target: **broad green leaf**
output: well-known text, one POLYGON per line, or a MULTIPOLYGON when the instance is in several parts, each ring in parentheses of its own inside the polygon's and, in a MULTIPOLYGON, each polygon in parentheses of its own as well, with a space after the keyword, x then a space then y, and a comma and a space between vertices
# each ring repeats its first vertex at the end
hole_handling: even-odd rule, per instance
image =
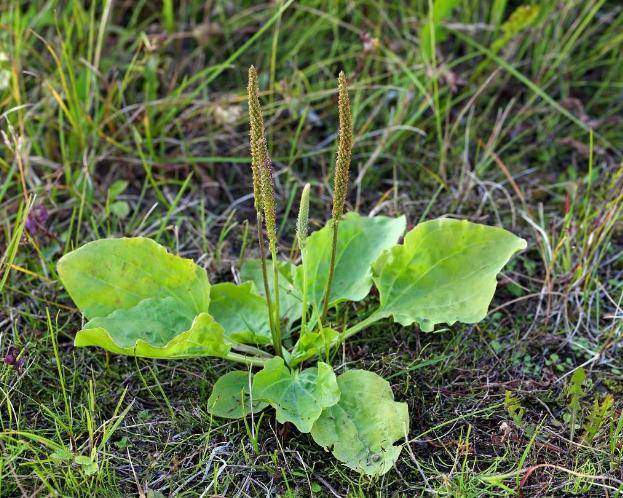
MULTIPOLYGON (((395 245, 404 231, 406 222, 404 216, 397 218, 390 218, 382 216, 366 217, 349 211, 339 223, 335 267, 329 302, 331 307, 344 300, 359 301, 367 297, 372 285, 371 264, 387 249, 395 245)), ((295 282, 301 293, 304 287, 304 275, 306 280, 308 304, 317 310, 321 310, 328 278, 332 246, 332 228, 330 223, 321 229, 311 234, 307 240, 303 252, 303 264, 297 267, 295 282)))
POLYGON ((340 394, 332 367, 320 361, 316 367, 308 368, 300 372, 296 371, 290 371, 285 365, 282 358, 276 357, 267 362, 262 370, 254 375, 252 392, 255 399, 266 402, 275 408, 277 421, 281 423, 292 422, 301 433, 309 433, 313 424, 319 417, 323 409, 331 406, 338 402, 340 394))
POLYGON ((118 310, 105 317, 95 318, 87 323, 84 329, 78 332, 75 339, 75 346, 98 346, 114 353, 143 357, 160 358, 180 358, 202 356, 213 356, 224 357, 230 350, 230 346, 226 341, 223 329, 208 313, 201 313, 194 317, 181 307, 175 298, 169 297, 160 299, 145 299, 132 308, 118 310))
POLYGON ((316 443, 327 449, 331 448, 334 456, 353 470, 370 475, 381 475, 387 472, 396 461, 403 446, 393 444, 408 434, 409 427, 408 404, 395 401, 389 383, 375 373, 363 370, 350 370, 336 378, 341 394, 339 402, 335 405, 324 410, 313 426, 311 434, 316 443))
POLYGON ((192 261, 168 253, 165 248, 148 238, 137 237, 133 238, 103 239, 88 243, 62 257, 58 263, 58 272, 62 282, 71 297, 82 312, 89 319, 106 316, 116 310, 132 308, 145 298, 174 298, 180 307, 193 316, 208 311, 210 287, 206 272, 192 261))
POLYGON ((476 323, 484 318, 496 287, 496 276, 514 253, 526 247, 526 241, 503 229, 451 219, 442 218, 419 224, 405 236, 404 245, 399 245, 382 255, 373 265, 374 280, 380 294, 380 313, 386 316, 393 315, 394 319, 405 327, 415 322, 425 331, 431 331, 437 323, 452 324, 457 321, 468 323, 476 323))
MULTIPOLYGON (((301 298, 293 283, 293 275, 295 266, 289 262, 279 261, 278 266, 279 273, 280 313, 281 317, 287 329, 297 320, 301 317, 301 298)), ((242 282, 249 281, 254 283, 256 291, 265 299, 265 290, 261 267, 261 261, 258 259, 245 260, 240 272, 240 278, 242 282)), ((272 299, 274 299, 274 281, 271 262, 267 260, 268 281, 272 299)))
POLYGON ((210 313, 219 324, 224 328, 226 336, 237 342, 241 343, 262 345, 271 344, 271 337, 268 312, 265 299, 257 294, 253 282, 246 282, 238 286, 232 283, 222 283, 216 284, 211 287, 210 313))
POLYGON ((243 418, 250 413, 257 413, 265 408, 268 404, 251 399, 253 398, 249 395, 252 376, 249 371, 233 371, 225 374, 218 379, 213 387, 212 393, 208 400, 208 410, 212 415, 224 418, 235 419, 243 418))
POLYGON ((292 367, 314 356, 319 356, 329 351, 331 347, 335 344, 339 338, 340 334, 336 331, 330 328, 324 328, 317 332, 306 332, 300 336, 292 352, 289 363, 292 367))

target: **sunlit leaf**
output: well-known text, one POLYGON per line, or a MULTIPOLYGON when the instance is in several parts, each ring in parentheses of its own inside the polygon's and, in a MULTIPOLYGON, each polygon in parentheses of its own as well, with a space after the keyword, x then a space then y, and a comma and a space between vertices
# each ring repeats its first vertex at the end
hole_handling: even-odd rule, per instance
POLYGON ((508 19, 502 24, 501 29, 503 34, 492 43, 491 47, 491 51, 495 53, 499 52, 505 46, 516 36, 521 32, 532 25, 538 17, 541 9, 539 5, 535 4, 533 5, 521 5, 515 9, 508 19))
MULTIPOLYGON (((329 302, 331 306, 343 301, 360 301, 368 295, 372 285, 371 265, 382 252, 396 244, 404 231, 406 222, 404 216, 397 218, 390 218, 382 216, 365 217, 353 212, 348 212, 339 224, 335 266, 329 302)), ((308 236, 303 253, 303 264, 297 268, 295 282, 301 293, 304 287, 304 273, 305 271, 308 304, 317 310, 321 309, 328 278, 332 244, 332 229, 330 224, 308 236)))
POLYGON ((206 272, 192 261, 168 253, 165 248, 150 239, 141 237, 131 238, 104 239, 88 243, 62 257, 58 264, 58 272, 62 282, 70 296, 87 318, 103 317, 117 310, 131 308, 146 298, 172 298, 189 314, 195 315, 208 311, 210 287, 206 272))
POLYGON ((444 218, 421 223, 406 235, 404 243, 383 254, 373 265, 374 279, 380 294, 381 313, 406 326, 416 322, 424 331, 431 331, 436 323, 452 324, 457 321, 468 323, 476 323, 485 317, 497 284, 496 276, 514 253, 526 247, 526 241, 503 229, 451 219, 444 218))
POLYGON ((340 395, 335 375, 331 367, 325 363, 319 362, 317 367, 308 368, 300 372, 296 371, 290 371, 285 365, 282 358, 276 357, 267 362, 262 370, 255 374, 253 382, 253 395, 255 399, 266 402, 275 408, 277 421, 281 423, 292 422, 300 432, 306 433, 310 431, 314 422, 318 419, 323 409, 331 406, 338 402, 340 395))
POLYGON ((98 464, 97 459, 93 459, 89 456, 85 455, 77 455, 74 459, 74 463, 80 466, 85 475, 88 476, 92 475, 98 472, 98 464))
POLYGON ((87 323, 84 329, 78 332, 75 339, 75 346, 98 346, 117 354, 156 358, 180 358, 200 356, 213 356, 224 357, 230 350, 230 346, 226 341, 223 329, 208 313, 201 313, 194 317, 181 307, 175 298, 168 297, 160 299, 145 299, 132 308, 118 310, 105 317, 95 318, 87 323))
POLYGON ((409 426, 408 408, 406 403, 395 402, 389 383, 375 373, 363 370, 350 370, 336 378, 341 394, 339 402, 335 405, 324 410, 313 426, 311 434, 316 443, 331 450, 335 457, 352 469, 370 475, 381 475, 387 472, 396 461, 403 446, 393 444, 408 434, 409 426))

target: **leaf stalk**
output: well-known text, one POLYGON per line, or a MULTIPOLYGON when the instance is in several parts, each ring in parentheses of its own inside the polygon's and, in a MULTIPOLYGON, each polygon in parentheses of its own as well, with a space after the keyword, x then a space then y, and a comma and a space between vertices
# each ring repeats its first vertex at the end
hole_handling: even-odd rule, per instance
POLYGON ((337 346, 341 345, 346 340, 362 330, 381 320, 386 316, 381 309, 378 309, 375 311, 365 319, 349 328, 343 331, 340 335, 336 345, 337 346))
POLYGON ((244 364, 250 366, 264 366, 269 359, 267 358, 261 358, 248 356, 237 353, 229 352, 224 358, 230 361, 244 364))

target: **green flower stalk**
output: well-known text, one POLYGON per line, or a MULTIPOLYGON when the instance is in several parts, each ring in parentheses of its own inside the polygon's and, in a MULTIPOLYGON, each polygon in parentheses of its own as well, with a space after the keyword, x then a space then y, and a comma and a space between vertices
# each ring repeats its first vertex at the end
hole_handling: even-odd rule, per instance
POLYGON ((254 204, 256 209, 258 238, 264 287, 269 315, 270 326, 273 345, 277 354, 281 356, 282 352, 279 321, 278 271, 276 265, 276 234, 275 205, 270 166, 270 160, 266 144, 264 125, 259 97, 258 75, 255 66, 250 66, 248 76, 248 97, 250 132, 251 166, 253 179, 254 204), (268 279, 265 250, 265 245, 262 225, 265 220, 275 275, 275 304, 273 307, 268 279))
POLYGON ((324 321, 327 314, 334 271, 339 223, 343 214, 346 197, 348 189, 350 163, 352 154, 353 134, 351 113, 347 78, 342 70, 338 78, 338 103, 339 123, 338 140, 333 190, 332 225, 332 248, 329 272, 322 310, 321 321, 324 321))
MULTIPOLYGON (((301 254, 303 253, 308 233, 309 209, 310 189, 310 185, 308 182, 304 187, 301 196, 296 228, 296 236, 301 254)), ((304 264, 303 266, 303 286, 302 307, 301 330, 301 336, 306 332, 307 290, 307 273, 304 264)))
POLYGON ((277 235, 274 184, 272 173, 271 161, 268 155, 265 140, 263 140, 263 147, 266 152, 264 161, 260 171, 262 203, 264 214, 264 218, 271 256, 273 270, 274 284, 274 311, 273 321, 275 332, 274 330, 275 351, 281 356, 280 312, 279 283, 279 273, 277 255, 278 244, 277 243, 277 235))

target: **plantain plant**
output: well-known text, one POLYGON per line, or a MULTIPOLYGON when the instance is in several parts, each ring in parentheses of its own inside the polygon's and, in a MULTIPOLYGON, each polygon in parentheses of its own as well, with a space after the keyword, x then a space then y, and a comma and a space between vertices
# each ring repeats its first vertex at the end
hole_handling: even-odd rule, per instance
POLYGON ((366 216, 344 211, 353 138, 347 82, 343 72, 339 77, 339 131, 333 187, 333 214, 326 226, 308 236, 309 185, 303 189, 297 223, 296 241, 302 255, 300 264, 279 258, 274 187, 259 98, 256 69, 249 68, 249 103, 251 166, 260 258, 246 261, 240 270, 241 284, 227 282, 210 284, 206 271, 192 261, 178 257, 147 237, 111 238, 93 241, 61 257, 57 271, 68 293, 88 321, 76 335, 75 346, 98 346, 113 353, 150 358, 173 359, 213 356, 244 365, 244 369, 229 371, 216 381, 207 406, 213 416, 235 419, 273 407, 278 423, 290 422, 350 468, 369 475, 380 475, 393 468, 409 430, 408 403, 395 401, 390 384, 374 372, 352 368, 337 376, 329 362, 332 354, 344 341, 377 322, 392 320, 406 327, 415 326, 431 332, 436 324, 475 323, 484 318, 496 287, 496 276, 514 253, 526 247, 525 241, 500 228, 446 218, 424 221, 405 234, 406 217, 366 216), (362 301, 374 285, 380 297, 374 311, 341 327, 332 324, 330 311, 347 301, 362 301))

